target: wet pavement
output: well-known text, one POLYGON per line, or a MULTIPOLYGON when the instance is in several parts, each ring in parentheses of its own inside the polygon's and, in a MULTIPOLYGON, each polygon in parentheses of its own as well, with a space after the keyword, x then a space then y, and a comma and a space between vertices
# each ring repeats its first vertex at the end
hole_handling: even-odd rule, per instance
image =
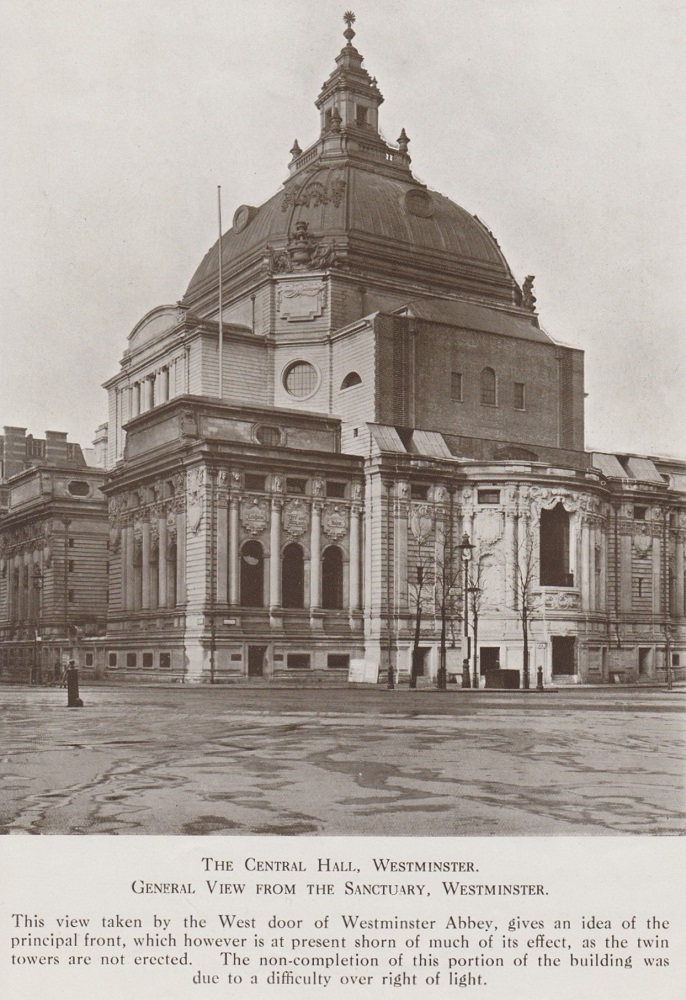
POLYGON ((317 689, 99 687, 83 688, 84 709, 66 709, 66 691, 54 688, 0 687, 0 832, 8 834, 92 834, 521 835, 683 834, 686 830, 684 751, 686 696, 685 690, 579 689, 554 693, 317 689))

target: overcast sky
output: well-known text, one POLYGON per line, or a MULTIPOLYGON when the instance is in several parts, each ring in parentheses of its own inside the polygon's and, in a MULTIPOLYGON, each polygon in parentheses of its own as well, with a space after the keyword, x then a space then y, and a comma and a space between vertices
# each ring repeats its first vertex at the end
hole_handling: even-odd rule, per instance
MULTIPOLYGON (((0 0, 4 36, 0 62, 2 263, 1 424, 25 426, 36 435, 57 428, 86 446, 107 414, 103 381, 116 373, 129 330, 154 305, 177 302, 216 234, 216 185, 221 184, 227 226, 238 204, 262 204, 284 181, 293 138, 304 148, 318 136, 318 114, 312 104, 342 45, 344 3, 320 0, 0 0)), ((535 273, 541 324, 555 339, 585 350, 588 446, 606 450, 685 455, 686 340, 684 142, 686 16, 683 2, 656 0, 422 0, 357 0, 356 45, 384 95, 380 129, 392 141, 406 128, 416 176, 483 219, 496 236, 518 280, 535 273)))

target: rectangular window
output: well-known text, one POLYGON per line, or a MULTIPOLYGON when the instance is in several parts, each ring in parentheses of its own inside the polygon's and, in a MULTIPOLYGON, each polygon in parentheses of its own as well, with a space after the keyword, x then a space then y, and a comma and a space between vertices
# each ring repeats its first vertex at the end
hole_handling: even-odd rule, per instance
POLYGON ((160 652, 159 657, 159 663, 160 669, 171 669, 171 654, 168 652, 160 652))
POLYGON ((126 658, 126 667, 137 667, 137 653, 127 653, 126 658))
POLYGON ((514 385, 514 409, 525 410, 525 383, 515 382, 514 385))
POLYGON ((265 487, 265 476, 251 473, 245 473, 245 489, 248 490, 262 491, 265 487))
POLYGON ((111 651, 108 656, 108 666, 111 668, 117 668, 117 654, 111 651))
POLYGON ((368 111, 367 107, 360 105, 356 105, 356 124, 362 126, 367 124, 368 120, 368 111))
POLYGON ((69 603, 74 603, 75 601, 75 592, 73 589, 69 589, 68 592, 68 599, 69 603))
POLYGON ((417 500, 426 500, 428 497, 428 486, 419 484, 411 484, 411 498, 417 500))
POLYGON ((424 580, 424 566, 418 566, 416 572, 416 581, 418 585, 423 584, 424 580))
POLYGON ((74 561, 75 560, 72 559, 68 560, 68 572, 71 572, 70 573, 74 571, 74 561))
POLYGON ((289 653, 287 656, 287 668, 292 669, 310 669, 310 655, 305 653, 289 653))
POLYGON ((145 652, 147 653, 143 653, 142 659, 142 663, 143 667, 148 669, 153 668, 154 664, 154 654, 150 652, 145 652))
POLYGON ((305 494, 306 490, 307 480, 304 479, 288 477, 286 480, 286 489, 288 493, 305 494))
POLYGON ((478 503, 483 504, 498 504, 500 501, 500 491, 496 489, 482 489, 477 491, 478 503))
POLYGON ((232 653, 230 656, 230 660, 234 662, 241 662, 242 660, 242 654, 240 653, 232 653))
POLYGON ((68 547, 73 549, 75 542, 74 538, 69 538, 68 541, 68 547))
POLYGON ((463 380, 462 373, 453 371, 451 374, 451 398, 456 401, 463 401, 463 380))
POLYGON ((346 484, 341 482, 337 482, 327 481, 326 486, 326 496, 330 498, 344 498, 345 494, 346 484))
POLYGON ((677 667, 680 665, 680 654, 678 653, 672 653, 672 666, 677 667))
POLYGON ((637 520, 644 521, 646 518, 648 508, 645 506, 634 506, 633 513, 634 519, 637 520))
POLYGON ((330 669, 349 669, 349 654, 327 654, 327 667, 330 669))
POLYGON ((92 666, 93 664, 93 653, 86 653, 85 656, 85 665, 88 666, 92 666))
POLYGON ((273 661, 276 662, 282 662, 284 658, 282 653, 274 653, 273 657, 273 661))

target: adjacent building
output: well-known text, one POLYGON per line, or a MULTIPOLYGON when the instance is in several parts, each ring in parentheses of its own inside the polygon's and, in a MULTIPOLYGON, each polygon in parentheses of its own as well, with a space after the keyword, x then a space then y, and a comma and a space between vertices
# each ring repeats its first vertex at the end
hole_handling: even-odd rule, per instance
POLYGON ((0 485, 0 677, 5 680, 42 681, 54 680, 67 656, 76 655, 82 666, 95 672, 104 661, 104 648, 97 640, 105 633, 107 605, 108 557, 107 505, 102 490, 105 476, 104 469, 88 466, 80 445, 68 441, 66 433, 47 431, 44 440, 27 434, 25 428, 6 427, 0 441, 3 475, 0 485))

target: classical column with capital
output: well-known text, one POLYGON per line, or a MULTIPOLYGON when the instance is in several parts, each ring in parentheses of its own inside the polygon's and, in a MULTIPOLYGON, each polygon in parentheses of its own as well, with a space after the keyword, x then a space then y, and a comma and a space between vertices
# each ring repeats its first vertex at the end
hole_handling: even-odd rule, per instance
POLYGON ((223 607, 228 603, 228 500, 226 485, 227 473, 223 470, 219 470, 217 477, 217 486, 215 500, 217 506, 216 513, 216 551, 217 555, 216 564, 216 602, 223 607))
POLYGON ((158 608, 167 608, 168 598, 167 554, 168 546, 168 530, 166 512, 162 510, 158 516, 158 536, 159 540, 158 569, 158 608))
POLYGON ((231 493, 229 500, 229 550, 228 554, 229 566, 229 604, 236 607, 240 601, 239 588, 239 500, 238 495, 231 493))
POLYGON ((151 577, 150 558, 151 554, 150 535, 150 524, 146 519, 141 526, 141 547, 142 561, 141 565, 142 577, 142 586, 141 609, 148 610, 151 606, 151 577))
POLYGON ((361 516, 362 512, 359 504, 353 503, 350 513, 350 533, 349 594, 349 608, 351 613, 359 610, 361 606, 360 589, 360 564, 361 516))
POLYGON ((322 502, 314 499, 311 510, 310 543, 310 609, 321 608, 322 599, 321 592, 321 524, 322 502))
POLYGON ((270 551, 269 574, 269 608, 281 608, 281 517, 282 501, 281 497, 272 495, 271 502, 270 525, 270 551))

